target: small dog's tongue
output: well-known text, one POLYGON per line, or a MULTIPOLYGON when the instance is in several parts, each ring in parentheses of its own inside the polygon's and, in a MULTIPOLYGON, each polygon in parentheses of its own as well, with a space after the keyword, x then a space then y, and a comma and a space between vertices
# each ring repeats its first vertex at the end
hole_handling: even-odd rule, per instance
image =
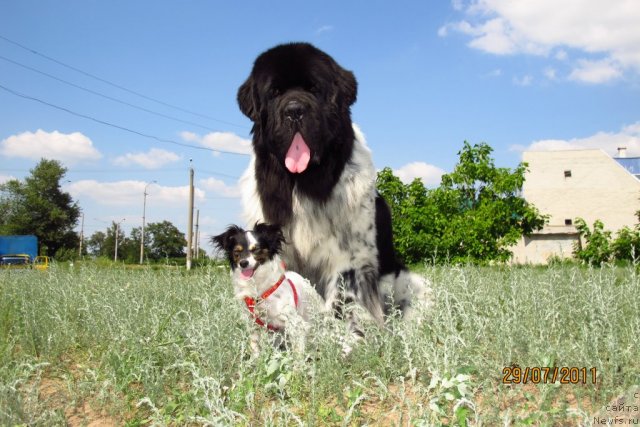
POLYGON ((240 275, 242 279, 246 280, 250 279, 253 275, 254 273, 254 269, 249 268, 247 269, 242 269, 240 275))
POLYGON ((291 173, 301 173, 305 171, 308 165, 311 156, 311 152, 304 139, 298 131, 294 136, 293 140, 287 153, 285 159, 285 165, 291 173))

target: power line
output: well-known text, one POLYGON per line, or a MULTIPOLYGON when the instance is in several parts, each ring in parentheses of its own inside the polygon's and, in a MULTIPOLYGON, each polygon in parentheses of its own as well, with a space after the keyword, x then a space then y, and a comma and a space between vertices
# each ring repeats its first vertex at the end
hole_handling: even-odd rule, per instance
POLYGON ((110 81, 87 72, 46 55, 33 49, 23 45, 0 34, 0 39, 12 44, 31 53, 39 56, 62 66, 111 86, 145 99, 173 109, 218 122, 224 124, 246 129, 249 127, 222 120, 196 112, 171 104, 149 96, 145 95, 133 90, 117 84, 110 81))
MULTIPOLYGON (((153 174, 177 172, 183 172, 185 168, 169 168, 147 169, 116 169, 118 168, 110 169, 74 169, 68 168, 67 172, 70 174, 104 174, 102 173, 111 174, 130 173, 153 174)), ((198 174, 218 176, 231 179, 237 180, 241 177, 223 173, 197 169, 198 174)), ((0 172, 29 172, 29 169, 9 168, 0 168, 0 172)))
MULTIPOLYGON (((184 168, 172 168, 150 169, 125 169, 127 168, 119 169, 75 169, 67 168, 68 173, 135 173, 159 173, 157 172, 165 173, 179 171, 184 171, 184 168)), ((30 169, 8 168, 0 168, 0 171, 5 172, 28 172, 30 169)))
POLYGON ((90 116, 73 111, 68 109, 28 95, 20 93, 0 84, 0 88, 16 96, 36 102, 68 113, 86 119, 108 126, 141 136, 147 138, 166 143, 199 150, 216 152, 224 154, 229 154, 247 156, 250 154, 222 150, 188 144, 169 139, 163 138, 133 130, 126 127, 115 124, 90 116))
POLYGON ((145 108, 110 96, 93 90, 76 84, 50 74, 0 55, 0 59, 36 73, 43 75, 49 78, 92 94, 145 112, 151 114, 161 117, 204 129, 215 132, 218 131, 205 125, 181 119, 145 108))

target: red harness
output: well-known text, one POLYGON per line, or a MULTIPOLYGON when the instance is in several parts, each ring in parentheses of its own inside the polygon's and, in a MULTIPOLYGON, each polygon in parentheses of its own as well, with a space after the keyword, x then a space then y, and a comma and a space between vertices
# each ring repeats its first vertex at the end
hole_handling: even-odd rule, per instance
MULTIPOLYGON (((245 297, 244 300, 250 312, 254 318, 256 323, 260 326, 265 326, 271 331, 277 331, 281 328, 269 324, 265 324, 255 313, 256 300, 250 297, 245 297)), ((285 274, 283 273, 279 280, 270 288, 263 293, 259 298, 260 300, 264 300, 276 291, 283 282, 285 278, 285 274)), ((295 307, 298 308, 298 295, 295 287, 292 281, 287 278, 287 280, 291 287, 293 294, 295 307)))

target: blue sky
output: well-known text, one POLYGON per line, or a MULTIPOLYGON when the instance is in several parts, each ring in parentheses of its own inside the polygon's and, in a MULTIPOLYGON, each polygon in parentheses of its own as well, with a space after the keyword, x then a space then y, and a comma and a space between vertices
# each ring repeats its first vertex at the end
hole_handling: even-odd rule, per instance
POLYGON ((365 133, 377 168, 391 166, 405 181, 420 175, 428 185, 437 185, 440 174, 451 170, 464 141, 490 143, 498 166, 514 167, 525 149, 601 148, 615 156, 617 146, 626 145, 629 155, 640 155, 640 4, 634 0, 608 2, 583 0, 560 2, 548 0, 408 1, 334 1, 312 2, 276 1, 59 1, 0 1, 0 86, 0 133, 0 181, 24 177, 41 157, 60 159, 69 170, 64 187, 80 204, 85 214, 85 235, 105 229, 112 220, 121 221, 126 231, 141 224, 144 187, 148 185, 147 222, 169 220, 186 231, 188 168, 192 158, 202 238, 221 231, 228 223, 241 223, 237 179, 248 164, 249 156, 224 154, 187 147, 181 144, 248 153, 250 122, 238 110, 235 94, 259 53, 281 42, 309 41, 327 52, 358 77, 359 93, 351 115, 365 133), (39 101, 72 111, 75 115, 39 101), (117 126, 107 126, 88 117, 117 126))

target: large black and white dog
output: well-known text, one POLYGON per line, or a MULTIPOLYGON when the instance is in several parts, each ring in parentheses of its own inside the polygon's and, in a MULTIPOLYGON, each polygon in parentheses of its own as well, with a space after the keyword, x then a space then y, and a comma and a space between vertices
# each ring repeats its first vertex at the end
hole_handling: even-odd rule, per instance
MULTIPOLYGON (((353 73, 344 69, 325 53, 307 43, 291 43, 277 46, 261 54, 256 60, 250 75, 237 91, 240 110, 253 121, 253 143, 254 157, 240 181, 246 222, 250 225, 258 221, 282 225, 287 243, 282 253, 288 268, 301 274, 312 282, 328 306, 342 314, 343 304, 355 302, 366 308, 379 324, 383 324, 385 312, 394 306, 406 314, 412 304, 412 299, 428 302, 429 288, 422 278, 409 272, 397 258, 392 243, 390 210, 375 188, 376 172, 362 134, 351 122, 350 106, 356 101, 357 84, 353 73)), ((361 331, 353 324, 356 335, 361 331)))

